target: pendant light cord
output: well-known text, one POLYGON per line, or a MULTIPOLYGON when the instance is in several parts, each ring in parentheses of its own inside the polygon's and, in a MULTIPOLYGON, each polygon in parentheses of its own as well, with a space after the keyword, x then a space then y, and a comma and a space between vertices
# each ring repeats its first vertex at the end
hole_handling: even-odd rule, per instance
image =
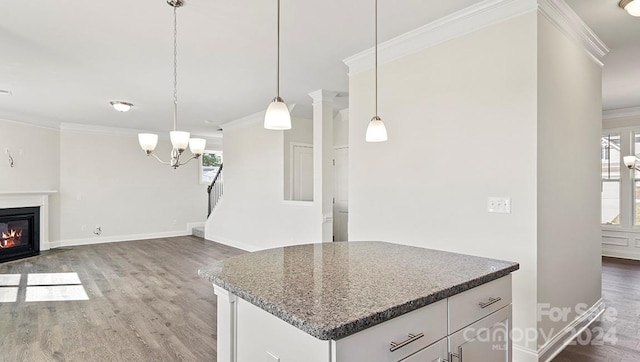
POLYGON ((375 63, 374 67, 375 69, 375 116, 378 117, 378 0, 375 0, 375 57, 374 55, 375 63))
POLYGON ((280 10, 280 5, 281 1, 277 0, 277 71, 276 75, 277 79, 276 82, 276 94, 277 98, 279 98, 280 80, 280 10))
POLYGON ((177 81, 177 7, 179 7, 175 4, 173 5, 174 25, 173 33, 174 39, 173 66, 174 70, 173 74, 174 80, 173 78, 174 87, 173 91, 174 103, 174 131, 177 131, 178 106, 177 81))

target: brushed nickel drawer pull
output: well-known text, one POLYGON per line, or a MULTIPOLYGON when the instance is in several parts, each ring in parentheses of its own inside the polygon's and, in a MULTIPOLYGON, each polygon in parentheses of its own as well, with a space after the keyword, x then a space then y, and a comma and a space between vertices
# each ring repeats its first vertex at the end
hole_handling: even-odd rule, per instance
POLYGON ((420 333, 416 335, 409 333, 408 336, 409 338, 399 343, 393 342, 390 343, 390 351, 393 352, 417 340, 423 337, 424 337, 424 333, 420 333))
POLYGON ((483 309, 489 306, 502 300, 502 298, 500 297, 497 297, 493 298, 488 298, 490 299, 486 302, 481 302, 477 304, 483 309))

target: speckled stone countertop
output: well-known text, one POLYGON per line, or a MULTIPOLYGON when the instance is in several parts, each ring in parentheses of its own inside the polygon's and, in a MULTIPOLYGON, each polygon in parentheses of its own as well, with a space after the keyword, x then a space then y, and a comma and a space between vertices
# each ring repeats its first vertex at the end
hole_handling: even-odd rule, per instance
POLYGON ((321 340, 339 339, 443 299, 509 274, 520 267, 516 263, 382 242, 335 242, 293 246, 260 251, 229 258, 199 270, 199 274, 219 286, 321 340))

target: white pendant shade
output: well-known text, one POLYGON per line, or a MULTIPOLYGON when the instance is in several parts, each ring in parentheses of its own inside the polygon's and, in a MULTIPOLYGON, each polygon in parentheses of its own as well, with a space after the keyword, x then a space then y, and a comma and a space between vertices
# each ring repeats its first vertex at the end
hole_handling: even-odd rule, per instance
POLYGON ((291 119, 288 107, 286 105, 280 98, 276 98, 269 106, 266 112, 265 117, 264 124, 264 128, 272 130, 286 130, 291 129, 291 119))
POLYGON ((189 132, 179 131, 171 131, 170 134, 170 139, 173 146, 173 148, 180 150, 185 150, 189 144, 190 134, 189 132))
POLYGON ((201 155, 203 154, 206 147, 206 140, 201 138, 191 138, 189 141, 189 147, 192 154, 197 155, 201 155))
POLYGON ((629 14, 633 16, 640 17, 640 0, 635 0, 630 2, 623 8, 629 13, 629 14))
POLYGON ((630 156, 625 156, 623 157, 623 161, 626 167, 630 168, 634 168, 635 166, 636 160, 636 156, 632 155, 630 156))
POLYGON ((366 142, 383 142, 388 140, 386 128, 382 120, 378 116, 374 116, 371 120, 367 128, 366 135, 366 142))
POLYGON ((145 152, 150 153, 156 148, 158 140, 158 134, 142 133, 138 134, 138 138, 140 146, 145 152))

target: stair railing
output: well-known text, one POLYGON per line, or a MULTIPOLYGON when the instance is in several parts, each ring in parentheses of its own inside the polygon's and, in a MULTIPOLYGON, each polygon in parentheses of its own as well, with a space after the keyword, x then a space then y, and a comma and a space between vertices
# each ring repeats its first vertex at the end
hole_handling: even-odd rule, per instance
POLYGON ((207 188, 208 196, 208 216, 209 216, 219 201, 223 193, 223 164, 221 164, 216 174, 211 183, 207 188))

